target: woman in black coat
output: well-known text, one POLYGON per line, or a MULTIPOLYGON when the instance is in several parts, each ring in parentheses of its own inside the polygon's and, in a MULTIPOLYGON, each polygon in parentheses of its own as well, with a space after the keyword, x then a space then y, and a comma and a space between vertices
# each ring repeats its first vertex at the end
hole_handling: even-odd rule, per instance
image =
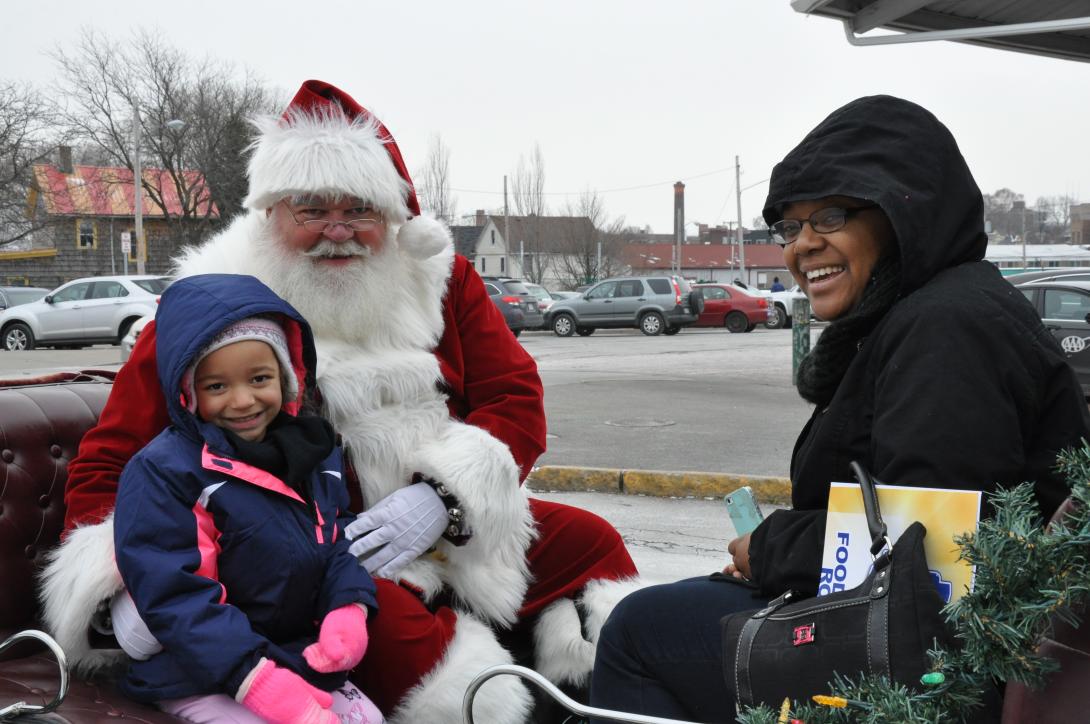
POLYGON ((774 512, 751 534, 730 542, 733 560, 726 570, 747 586, 700 578, 641 590, 620 603, 601 633, 592 687, 593 706, 706 722, 734 721, 734 706, 725 689, 718 619, 731 612, 755 608, 788 589, 816 594, 830 482, 852 480, 848 462, 858 460, 879 479, 888 484, 986 490, 1033 480, 1042 514, 1048 517, 1067 494, 1067 486, 1053 469, 1057 453, 1090 437, 1090 419, 1080 386, 1059 347, 1024 296, 984 260, 983 198, 950 132, 928 110, 898 98, 879 96, 858 99, 832 113, 774 168, 763 214, 775 238, 784 248, 785 264, 810 300, 815 316, 831 322, 799 368, 798 390, 816 409, 797 441, 791 463, 792 509, 774 512))

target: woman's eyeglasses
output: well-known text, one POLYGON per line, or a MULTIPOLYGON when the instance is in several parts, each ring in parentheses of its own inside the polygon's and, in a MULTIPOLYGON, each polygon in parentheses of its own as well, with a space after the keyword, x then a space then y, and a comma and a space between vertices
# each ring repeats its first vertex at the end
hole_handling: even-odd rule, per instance
POLYGON ((817 210, 806 219, 783 219, 771 225, 769 231, 772 240, 780 246, 785 247, 796 241, 801 233, 804 224, 809 223, 812 229, 817 233, 830 233, 838 231, 843 228, 851 216, 862 211, 878 207, 878 204, 873 203, 861 206, 848 208, 840 207, 829 207, 817 210))
POLYGON ((326 233, 331 226, 343 225, 355 232, 369 231, 377 226, 382 222, 372 218, 363 218, 340 221, 332 221, 324 219, 312 219, 300 220, 285 201, 284 205, 296 225, 301 226, 307 231, 315 234, 326 233))

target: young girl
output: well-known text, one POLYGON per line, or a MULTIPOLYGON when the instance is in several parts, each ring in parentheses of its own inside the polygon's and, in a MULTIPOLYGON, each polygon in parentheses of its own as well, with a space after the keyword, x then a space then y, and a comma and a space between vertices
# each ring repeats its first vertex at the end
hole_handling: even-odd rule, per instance
POLYGON ((347 491, 341 478, 342 456, 331 427, 321 417, 297 414, 304 395, 314 384, 315 354, 310 328, 297 312, 252 276, 206 275, 177 280, 163 295, 156 319, 158 372, 173 423, 127 463, 121 479, 114 520, 116 563, 137 610, 154 640, 144 660, 134 660, 120 686, 126 695, 193 722, 280 722, 297 724, 380 723, 383 716, 357 688, 346 682, 346 672, 361 660, 367 645, 366 614, 376 606, 373 581, 348 550, 342 527, 349 522, 347 491))

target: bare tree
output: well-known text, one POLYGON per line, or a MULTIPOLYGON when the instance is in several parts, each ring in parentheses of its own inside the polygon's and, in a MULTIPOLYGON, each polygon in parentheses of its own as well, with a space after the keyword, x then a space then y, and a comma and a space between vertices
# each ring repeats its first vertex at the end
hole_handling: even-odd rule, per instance
POLYGON ((434 134, 430 140, 428 154, 423 167, 415 174, 419 181, 419 190, 421 206, 429 211, 437 218, 451 225, 456 215, 456 198, 451 194, 449 165, 450 151, 439 134, 434 134))
POLYGON ((558 248, 556 274, 562 284, 572 288, 620 273, 623 266, 620 256, 624 235, 624 217, 609 220, 602 198, 596 191, 587 190, 573 203, 569 201, 564 206, 564 216, 571 217, 574 222, 583 219, 585 223, 574 223, 566 225, 567 231, 558 248))
POLYGON ((1070 242, 1071 206, 1078 204, 1078 199, 1072 195, 1061 195, 1037 198, 1036 206, 1036 220, 1042 243, 1047 242, 1060 243, 1066 239, 1070 242))
POLYGON ((539 144, 535 143, 529 159, 520 155, 515 172, 512 176, 512 197, 515 214, 519 217, 517 222, 510 230, 512 238, 506 239, 509 254, 520 257, 523 277, 535 283, 541 283, 552 267, 552 256, 553 249, 549 248, 552 242, 548 237, 550 225, 545 218, 547 211, 545 199, 545 169, 543 155, 539 144))
POLYGON ((1023 195, 1015 192, 1008 188, 1002 188, 991 194, 983 194, 985 222, 991 222, 992 231, 1003 235, 1009 239, 1021 234, 1021 212, 1013 210, 1016 204, 1024 202, 1023 195))
POLYGON ((11 83, 0 83, 0 247, 29 239, 49 221, 43 217, 34 217, 27 213, 29 196, 34 186, 33 165, 43 160, 59 139, 53 127, 53 119, 51 111, 32 88, 11 83))
POLYGON ((513 177, 512 190, 513 203, 518 216, 544 216, 546 212, 545 191, 545 171, 543 155, 539 144, 535 143, 528 162, 521 154, 513 177))
POLYGON ((248 72, 239 80, 231 66, 210 60, 195 61, 146 32, 138 32, 129 41, 119 42, 88 30, 71 52, 60 48, 52 55, 62 71, 60 120, 77 139, 110 163, 133 170, 134 152, 138 152, 145 170, 141 182, 151 202, 163 209, 176 209, 165 218, 175 243, 191 243, 199 239, 221 220, 237 212, 246 193, 245 150, 251 139, 247 117, 275 110, 271 94, 248 72), (140 123, 140 149, 133 149, 133 123, 140 123))

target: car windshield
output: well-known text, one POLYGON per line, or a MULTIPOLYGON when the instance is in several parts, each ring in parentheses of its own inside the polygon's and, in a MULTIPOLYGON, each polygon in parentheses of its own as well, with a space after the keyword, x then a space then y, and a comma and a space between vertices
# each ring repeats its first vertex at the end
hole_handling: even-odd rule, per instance
POLYGON ((549 292, 539 285, 525 285, 529 292, 537 299, 541 301, 547 301, 552 299, 549 292))
POLYGON ((131 280, 140 288, 152 294, 162 294, 171 282, 171 278, 157 278, 153 279, 137 279, 131 280))
POLYGON ((530 290, 520 281, 505 281, 501 283, 505 289, 512 294, 525 295, 531 294, 530 290))

